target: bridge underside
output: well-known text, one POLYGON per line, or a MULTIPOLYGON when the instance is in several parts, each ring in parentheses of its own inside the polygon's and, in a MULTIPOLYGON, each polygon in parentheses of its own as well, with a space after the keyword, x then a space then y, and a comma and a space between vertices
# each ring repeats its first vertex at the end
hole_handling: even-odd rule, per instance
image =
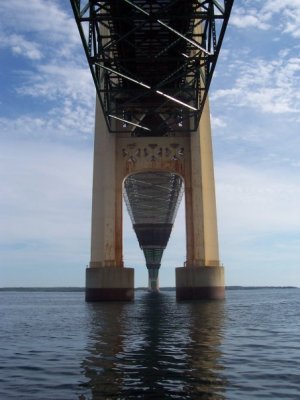
POLYGON ((149 275, 149 289, 158 290, 158 275, 163 253, 167 245, 176 215, 177 210, 183 194, 183 179, 174 173, 162 172, 150 172, 148 173, 139 173, 129 176, 125 181, 125 200, 139 244, 144 254, 149 275))
POLYGON ((116 1, 106 0, 83 1, 71 0, 72 5, 91 71, 109 130, 113 132, 126 132, 137 136, 146 135, 162 136, 171 134, 178 131, 191 133, 197 129, 226 28, 233 0, 120 0, 116 1), (115 121, 124 122, 116 126, 115 121))

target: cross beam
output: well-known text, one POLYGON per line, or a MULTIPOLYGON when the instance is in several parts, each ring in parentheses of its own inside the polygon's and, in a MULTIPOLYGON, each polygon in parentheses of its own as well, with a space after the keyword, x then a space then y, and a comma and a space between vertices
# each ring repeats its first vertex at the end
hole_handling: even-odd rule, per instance
POLYGON ((109 130, 116 133, 127 132, 134 136, 155 136, 172 135, 173 131, 190 132, 197 129, 224 36, 232 6, 234 0, 120 0, 116 1, 106 0, 70 0, 97 92, 109 130))

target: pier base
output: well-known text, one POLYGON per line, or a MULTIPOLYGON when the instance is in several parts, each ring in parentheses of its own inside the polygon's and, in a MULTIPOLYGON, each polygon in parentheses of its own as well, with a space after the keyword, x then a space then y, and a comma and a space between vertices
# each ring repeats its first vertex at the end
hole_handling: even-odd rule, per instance
POLYGON ((86 269, 86 294, 85 298, 87 302, 108 301, 132 301, 134 298, 134 268, 112 267, 91 267, 86 269))
POLYGON ((187 300, 210 299, 218 299, 220 300, 225 298, 224 269, 223 267, 181 267, 176 269, 176 296, 177 300, 187 300))

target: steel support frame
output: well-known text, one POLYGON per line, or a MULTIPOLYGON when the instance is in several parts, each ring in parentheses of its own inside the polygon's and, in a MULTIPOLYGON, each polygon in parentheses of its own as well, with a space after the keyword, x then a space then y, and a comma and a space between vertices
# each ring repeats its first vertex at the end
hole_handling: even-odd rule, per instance
POLYGON ((174 173, 139 173, 130 176, 125 180, 124 187, 124 199, 136 234, 141 248, 144 252, 147 268, 159 269, 163 253, 169 239, 177 212, 179 206, 183 195, 183 179, 174 173), (153 236, 155 236, 155 240, 153 242, 153 236))
POLYGON ((143 119, 147 120, 147 116, 158 115, 162 123, 154 128, 163 135, 172 135, 173 131, 190 132, 197 129, 218 57, 232 7, 233 0, 162 0, 158 2, 143 0, 119 0, 115 2, 108 0, 70 0, 92 75, 108 128, 110 132, 134 134, 134 130, 139 126, 139 135, 151 135, 152 126, 143 125, 143 119), (153 81, 153 71, 144 71, 151 62, 154 66, 169 65, 157 79, 153 81), (113 4, 122 4, 120 9, 113 4), (126 11, 124 16, 120 11, 126 11), (186 15, 181 14, 183 9, 186 15))
POLYGON ((181 177, 173 173, 139 173, 131 175, 125 180, 124 189, 124 197, 128 212, 132 221, 133 225, 147 222, 145 219, 146 215, 152 223, 160 223, 173 224, 176 216, 177 211, 183 195, 183 182, 181 177))

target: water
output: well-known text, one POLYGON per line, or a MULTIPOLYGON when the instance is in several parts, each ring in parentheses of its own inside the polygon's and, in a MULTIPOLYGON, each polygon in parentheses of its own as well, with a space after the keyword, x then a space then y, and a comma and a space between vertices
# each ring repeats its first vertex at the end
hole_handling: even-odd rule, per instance
POLYGON ((135 303, 111 303, 85 304, 83 292, 0 292, 0 399, 56 400, 81 399, 209 399, 213 400, 230 399, 300 399, 300 289, 254 289, 250 290, 228 290, 225 302, 200 301, 176 303, 174 292, 165 292, 155 295, 145 292, 136 292, 135 303))

